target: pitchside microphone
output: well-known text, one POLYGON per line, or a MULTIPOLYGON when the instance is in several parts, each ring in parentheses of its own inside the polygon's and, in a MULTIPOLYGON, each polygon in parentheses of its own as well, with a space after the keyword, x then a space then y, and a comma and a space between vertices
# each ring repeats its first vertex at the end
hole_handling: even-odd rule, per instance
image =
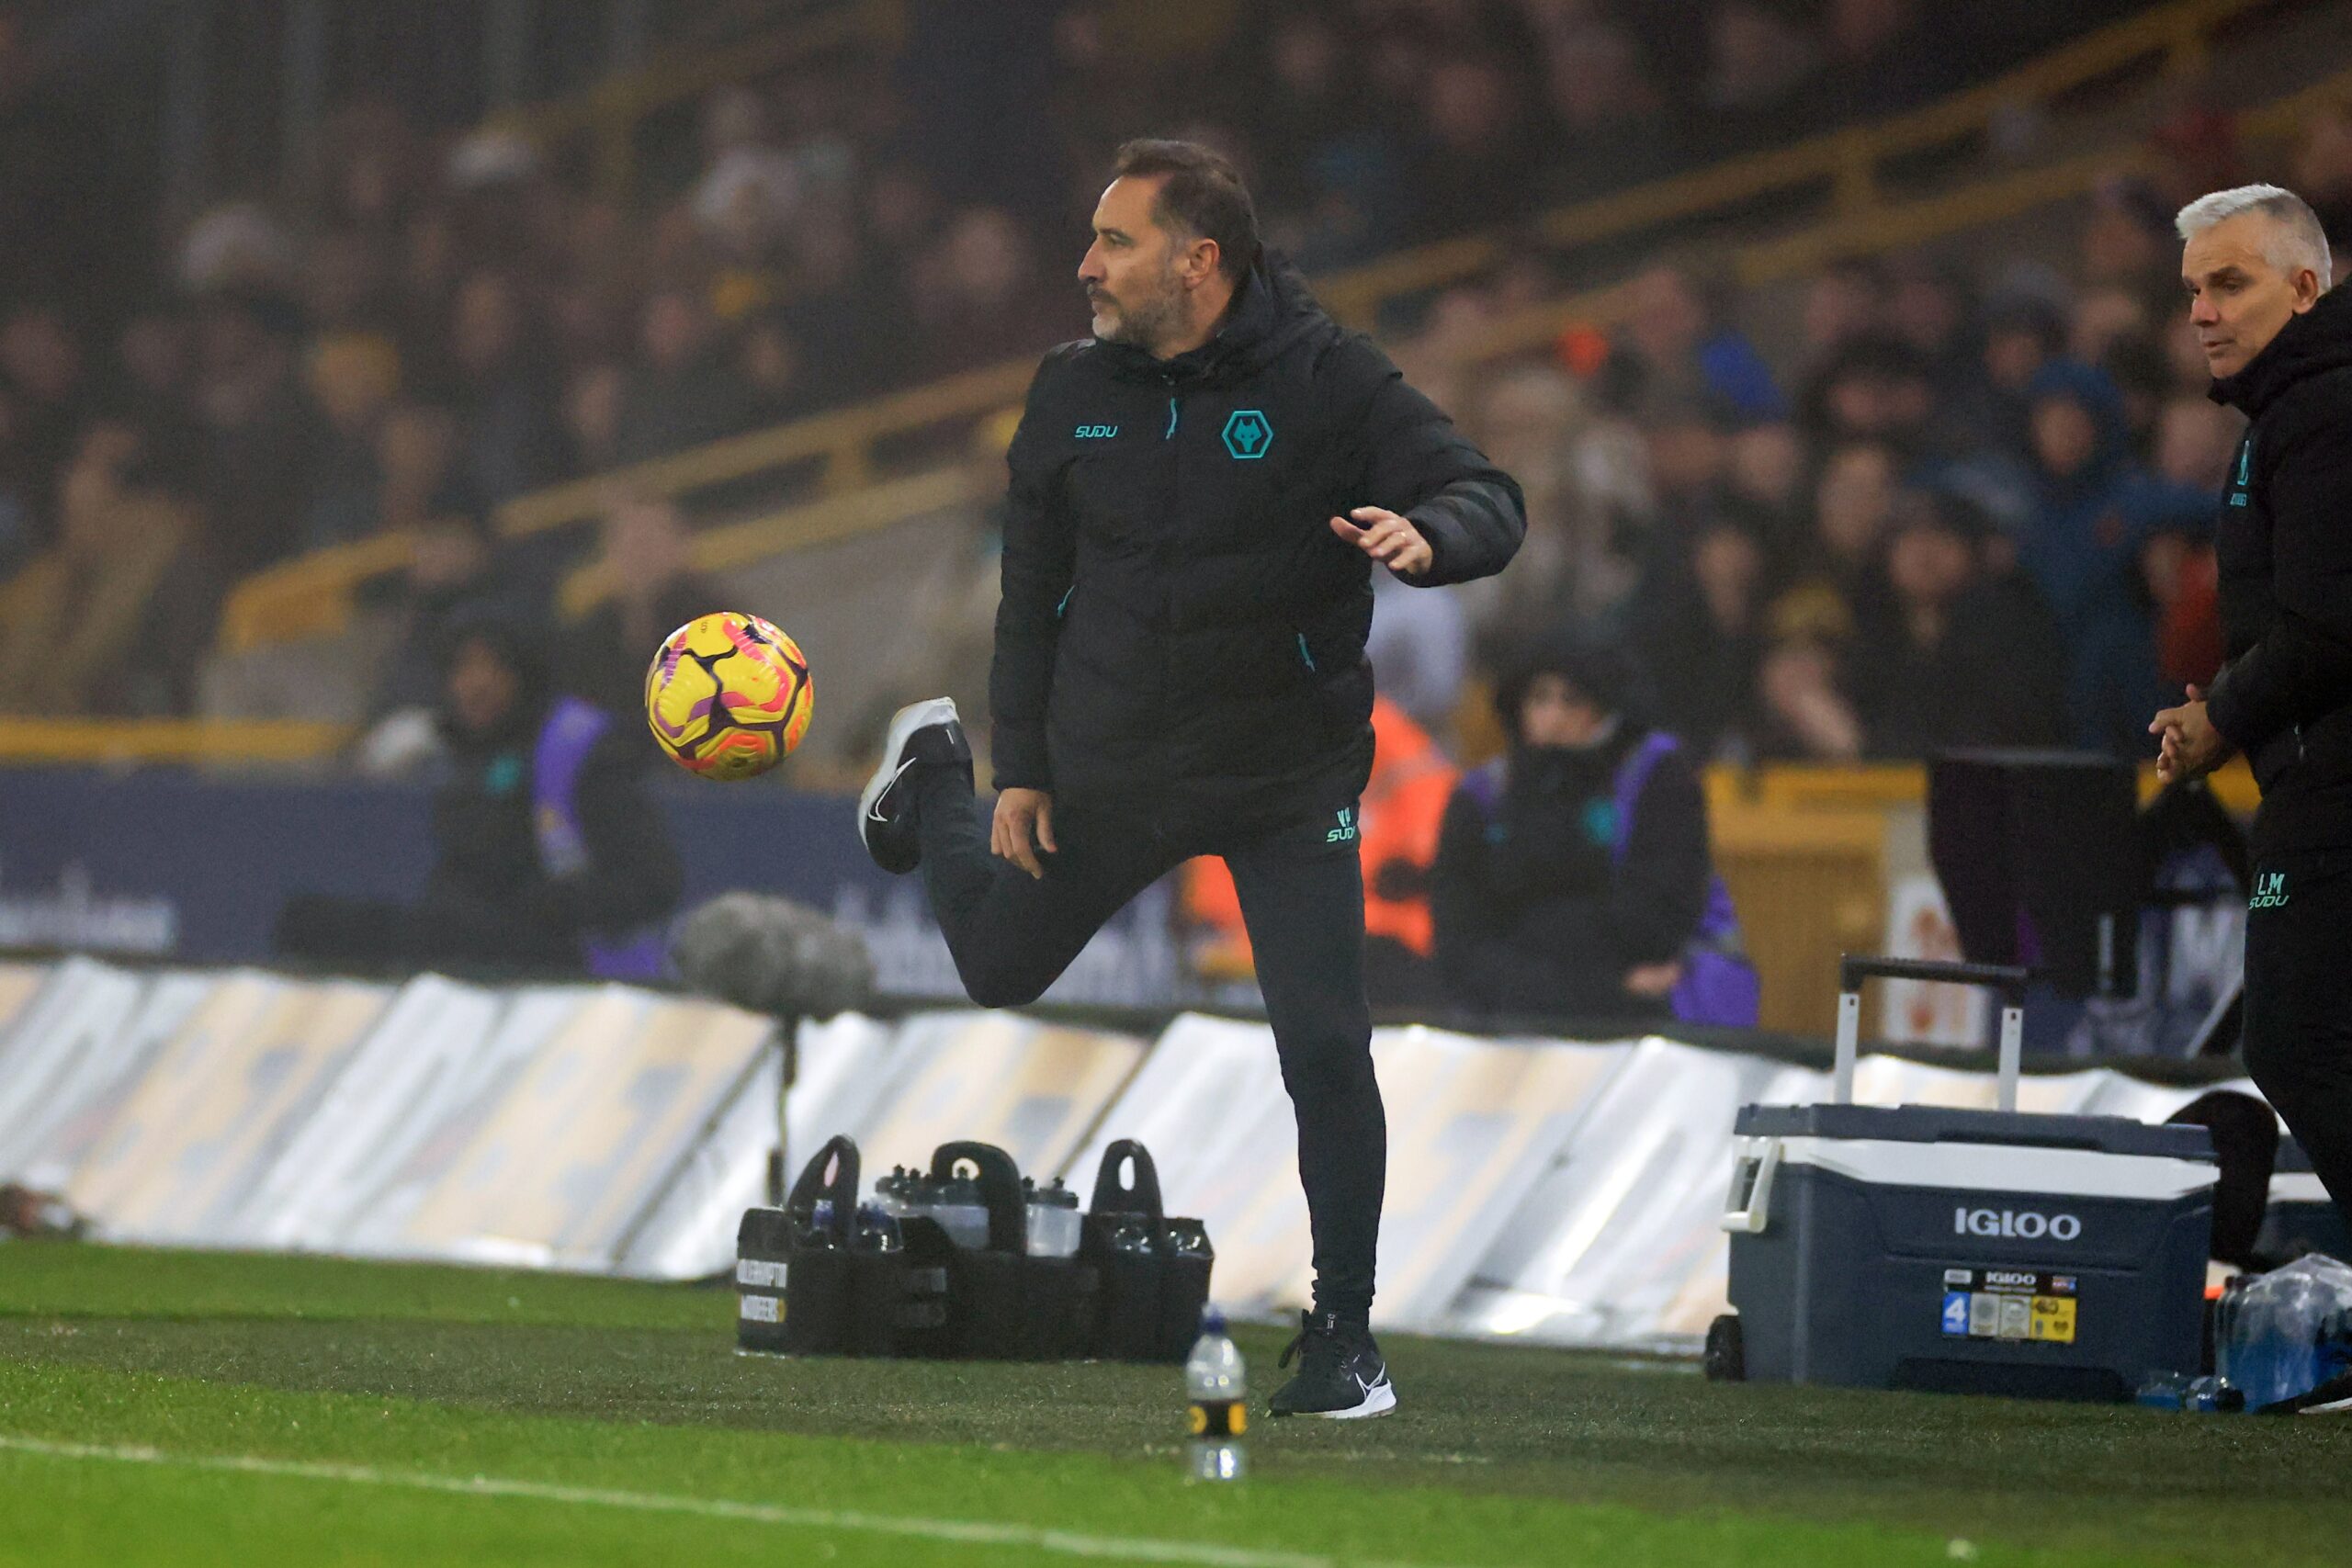
POLYGON ((683 981, 694 989, 749 1010, 786 1018, 828 1017, 865 1007, 872 998, 876 968, 861 935, 806 906, 778 897, 739 892, 721 895, 699 907, 678 927, 670 953, 683 981))
POLYGON ((797 1076, 797 1029, 803 1017, 829 1017, 865 1007, 871 1000, 876 973, 864 937, 804 905, 776 897, 739 891, 719 896, 698 908, 676 929, 670 953, 681 978, 691 988, 743 1009, 777 1017, 783 1059, 776 1111, 775 1140, 768 1155, 766 1182, 769 1207, 781 1206, 784 1199, 789 1096, 797 1076))

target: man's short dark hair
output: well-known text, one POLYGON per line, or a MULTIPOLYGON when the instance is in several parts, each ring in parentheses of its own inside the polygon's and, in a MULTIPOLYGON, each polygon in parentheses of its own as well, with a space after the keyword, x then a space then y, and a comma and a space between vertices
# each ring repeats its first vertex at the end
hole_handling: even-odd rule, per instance
POLYGON ((1165 177, 1155 200, 1153 217, 1162 227, 1189 239, 1209 239, 1220 247, 1219 271, 1238 283, 1258 261, 1261 246, 1252 199, 1235 165, 1219 152, 1197 143, 1175 140, 1144 139, 1126 141, 1117 150, 1115 177, 1165 177))

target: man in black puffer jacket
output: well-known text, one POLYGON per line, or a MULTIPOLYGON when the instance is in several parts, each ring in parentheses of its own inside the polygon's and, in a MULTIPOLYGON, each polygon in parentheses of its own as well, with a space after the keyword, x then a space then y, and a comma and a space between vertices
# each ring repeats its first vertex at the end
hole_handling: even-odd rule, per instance
POLYGON ((2286 190, 2260 186, 2212 194, 2183 209, 2179 220, 2192 319, 2216 379, 2211 395, 2250 416, 2219 513, 2217 552, 2227 661, 2209 692, 2158 715, 2150 728, 2163 738, 2159 770, 2167 777, 2192 776, 2243 750, 2263 792, 2252 840, 2254 880, 2245 945, 2244 1055, 2248 1070, 2303 1146, 2339 1210, 2352 1217, 2352 290, 2330 290, 2331 263, 2324 233, 2309 206, 2286 190))
POLYGON ((1272 1401, 1276 1415, 1377 1416, 1395 1397, 1367 1326, 1385 1171, 1385 1122, 1372 1065, 1355 805, 1371 772, 1373 679, 1365 657, 1374 563, 1411 584, 1453 583, 1500 570, 1525 530, 1521 495, 1367 340, 1333 323, 1289 267, 1261 254, 1247 190, 1222 157, 1187 142, 1125 146, 1079 276, 1094 308, 1093 338, 1053 350, 1036 374, 1014 443, 991 693, 998 804, 985 823, 970 800, 970 749, 946 699, 901 709, 860 806, 860 831, 877 862, 895 873, 923 866, 931 903, 970 996, 985 1006, 1022 1005, 1045 991, 1111 913, 1190 856, 1222 854, 1233 872, 1298 1128, 1300 1170, 1311 1213, 1317 1280, 1300 1372, 1272 1401))

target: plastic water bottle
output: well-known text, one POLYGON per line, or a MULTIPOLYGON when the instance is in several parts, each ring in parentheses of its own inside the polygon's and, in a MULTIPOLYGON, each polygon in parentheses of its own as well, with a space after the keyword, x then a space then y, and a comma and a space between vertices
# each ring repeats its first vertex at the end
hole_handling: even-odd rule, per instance
POLYGON ((1030 1256, 1066 1259, 1076 1255, 1081 1241, 1082 1221, 1077 1195, 1057 1179, 1047 1188, 1038 1189, 1032 1179, 1023 1179, 1023 1190, 1026 1224, 1026 1249, 1030 1256))
POLYGON ((1246 1430, 1246 1367, 1241 1354, 1227 1335, 1225 1315, 1212 1304, 1202 1311, 1201 1333, 1185 1364, 1185 1382, 1190 1408, 1192 1478, 1202 1482, 1236 1482, 1245 1474, 1244 1450, 1240 1439, 1246 1430))

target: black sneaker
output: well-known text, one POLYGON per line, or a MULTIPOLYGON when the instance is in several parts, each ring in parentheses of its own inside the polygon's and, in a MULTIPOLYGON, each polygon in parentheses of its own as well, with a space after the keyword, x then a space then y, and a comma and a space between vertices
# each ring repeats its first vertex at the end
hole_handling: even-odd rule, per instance
POLYGON ((881 762, 859 796, 858 829, 862 842, 876 863, 892 874, 910 873, 922 861, 910 770, 922 764, 960 765, 968 784, 972 753, 953 700, 942 697, 905 706, 893 715, 886 738, 881 762))
POLYGON ((1288 1367, 1296 1355, 1300 1369, 1272 1396, 1268 1406, 1272 1416, 1312 1416, 1336 1419, 1367 1418, 1387 1414, 1396 1406, 1396 1397, 1377 1345, 1367 1326, 1341 1321, 1332 1313, 1304 1312, 1301 1331, 1283 1352, 1278 1366, 1288 1367))

